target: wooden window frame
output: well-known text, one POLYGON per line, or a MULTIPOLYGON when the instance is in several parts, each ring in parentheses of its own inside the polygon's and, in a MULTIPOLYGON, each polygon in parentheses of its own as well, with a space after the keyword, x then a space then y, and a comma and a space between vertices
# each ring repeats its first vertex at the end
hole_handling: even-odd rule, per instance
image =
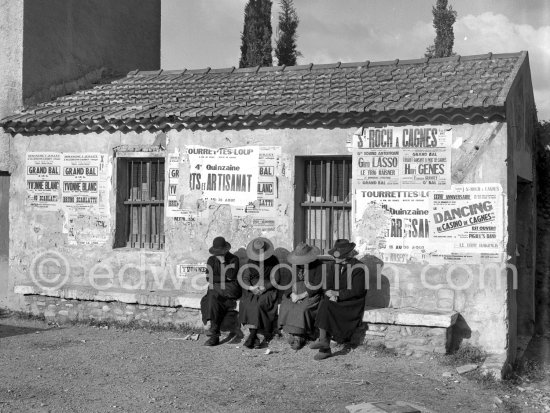
POLYGON ((165 243, 164 225, 166 198, 166 157, 164 153, 154 152, 142 152, 134 153, 125 152, 116 154, 116 204, 115 235, 113 248, 122 248, 152 250, 163 250, 165 243), (156 179, 154 179, 154 171, 156 171, 156 179), (157 164, 156 170, 152 165, 157 164), (134 183, 134 177, 138 182, 134 183))
POLYGON ((333 235, 334 225, 334 212, 341 210, 345 212, 342 216, 342 231, 336 227, 336 233, 348 238, 351 236, 352 215, 352 187, 351 180, 352 176, 351 155, 328 155, 326 156, 296 156, 295 161, 295 174, 294 243, 305 242, 315 245, 317 242, 312 242, 311 233, 312 221, 309 222, 310 234, 306 234, 308 225, 306 216, 309 212, 311 220, 311 211, 315 210, 319 211, 320 225, 319 231, 323 237, 319 246, 324 254, 332 245, 336 239, 333 235), (307 185, 313 181, 311 173, 311 164, 320 164, 321 171, 320 194, 318 187, 315 192, 316 196, 312 196, 311 190, 309 194, 307 185), (342 174, 342 194, 334 194, 333 189, 338 186, 336 182, 337 178, 334 172, 338 163, 343 163, 342 174), (323 223, 323 216, 326 212, 327 216, 323 223), (330 173, 330 181, 325 179, 330 173), (347 182, 347 194, 346 191, 346 180, 347 182), (308 171, 309 164, 309 176, 308 171))

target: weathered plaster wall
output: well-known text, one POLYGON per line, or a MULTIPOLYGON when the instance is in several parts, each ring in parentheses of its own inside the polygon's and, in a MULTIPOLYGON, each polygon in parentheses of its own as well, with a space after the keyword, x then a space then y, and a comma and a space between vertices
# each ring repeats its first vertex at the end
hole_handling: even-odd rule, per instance
POLYGON ((41 0, 24 0, 23 72, 23 98, 31 103, 71 92, 97 80, 98 76, 124 74, 134 69, 147 70, 157 70, 160 65, 160 0, 88 0, 75 2, 71 0, 53 0, 45 2, 41 0))
MULTIPOLYGON (((265 235, 271 238, 282 254, 294 246, 294 212, 295 156, 308 155, 351 155, 346 146, 357 128, 340 129, 299 129, 240 131, 171 131, 166 134, 166 152, 171 153, 188 145, 201 145, 214 148, 250 145, 276 145, 282 147, 285 174, 279 177, 279 193, 276 231, 262 234, 243 219, 233 219, 230 208, 225 205, 205 205, 199 201, 198 194, 181 189, 187 205, 195 205, 198 219, 192 223, 183 223, 166 218, 166 246, 163 252, 143 252, 127 249, 112 249, 112 238, 103 246, 70 246, 62 229, 64 216, 57 212, 34 212, 25 207, 25 154, 31 147, 33 151, 100 152, 113 156, 113 147, 121 145, 152 144, 159 141, 160 134, 109 133, 66 136, 15 136, 13 147, 13 163, 15 167, 11 181, 12 195, 10 217, 13 235, 10 247, 11 283, 28 283, 32 260, 39 252, 52 249, 62 254, 68 261, 70 268, 70 285, 90 288, 89 277, 91 269, 107 276, 110 270, 114 275, 111 281, 113 291, 128 283, 145 294, 154 288, 156 270, 174 270, 177 264, 205 262, 213 237, 223 235, 232 243, 234 251, 243 248, 254 236, 265 235), (121 279, 115 275, 125 266, 146 266, 142 282, 135 268, 126 268, 121 279)), ((469 286, 467 273, 455 271, 450 281, 460 289, 452 289, 445 276, 448 266, 441 266, 428 273, 427 282, 436 288, 427 288, 421 284, 421 263, 395 265, 400 275, 398 285, 389 266, 384 270, 383 277, 389 283, 388 304, 396 308, 413 307, 431 310, 456 310, 462 315, 458 330, 460 336, 481 345, 490 351, 504 353, 506 346, 507 310, 506 301, 506 282, 501 274, 487 274, 483 279, 486 285, 480 289, 479 267, 471 266, 473 277, 469 286)), ((487 124, 444 125, 453 129, 452 169, 453 183, 499 183, 506 190, 508 184, 506 172, 507 146, 506 124, 491 123, 487 124)), ((202 294, 197 287, 183 281, 181 291, 192 294, 202 294)), ((117 187, 113 184, 111 195, 111 230, 114 231, 114 192, 117 187)), ((180 177, 180 187, 185 188, 189 177, 185 170, 180 177)), ((164 285, 168 290, 176 288, 169 281, 164 285)), ((502 224, 507 234, 506 218, 502 224)))
MULTIPOLYGON (((22 72, 23 48, 23 0, 0 0, 0 45, 0 118, 4 118, 16 110, 20 108, 23 102, 22 95, 22 84, 23 76, 22 72)), ((0 135, 0 143, 6 139, 0 135)), ((4 156, 2 152, 0 159, 4 156)))
MULTIPOLYGON (((5 117, 22 107, 23 102, 22 89, 22 83, 23 79, 22 68, 23 52, 22 54, 23 40, 23 0, 0 0, 0 49, 0 119, 5 117)), ((9 135, 0 130, 0 171, 8 171, 9 149, 9 135)))
POLYGON ((512 278, 508 280, 509 323, 508 356, 510 361, 515 361, 517 349, 521 350, 522 340, 518 341, 518 336, 528 338, 534 333, 535 321, 535 277, 537 216, 536 211, 536 183, 535 164, 533 159, 535 147, 535 129, 537 121, 528 57, 515 78, 507 98, 506 110, 508 133, 508 182, 509 236, 508 253, 510 257, 510 263, 516 266, 518 274, 517 286, 514 286, 512 278))

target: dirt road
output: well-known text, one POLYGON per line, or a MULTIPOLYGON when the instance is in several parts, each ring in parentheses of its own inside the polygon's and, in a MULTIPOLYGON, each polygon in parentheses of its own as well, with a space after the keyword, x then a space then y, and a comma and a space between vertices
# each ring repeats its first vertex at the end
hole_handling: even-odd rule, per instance
POLYGON ((505 393, 501 387, 488 389, 475 382, 455 373, 450 377, 444 377, 444 373, 454 372, 453 368, 442 366, 435 358, 394 356, 366 347, 338 353, 332 358, 319 362, 313 360, 314 351, 306 348, 297 352, 290 349, 284 339, 275 339, 270 346, 271 354, 265 354, 266 350, 248 350, 239 343, 228 342, 213 348, 203 347, 204 335, 197 341, 182 341, 183 334, 172 331, 126 330, 85 326, 54 327, 42 322, 12 318, 0 318, 0 412, 143 412, 176 411, 203 412, 346 412, 345 405, 369 401, 403 400, 441 412, 544 411, 542 405, 533 406, 525 392, 505 393), (501 404, 495 403, 495 396, 502 400, 501 404))

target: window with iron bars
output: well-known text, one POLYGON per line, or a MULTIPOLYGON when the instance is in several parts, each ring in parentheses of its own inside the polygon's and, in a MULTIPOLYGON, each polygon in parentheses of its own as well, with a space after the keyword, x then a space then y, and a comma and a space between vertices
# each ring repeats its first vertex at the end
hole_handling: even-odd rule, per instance
POLYGON ((164 248, 165 241, 164 228, 165 199, 164 195, 165 177, 165 161, 163 157, 155 157, 151 158, 117 158, 117 173, 116 190, 117 194, 116 215, 115 247, 123 247, 160 250, 164 248))
POLYGON ((338 238, 351 238, 351 156, 340 156, 338 157, 300 157, 296 159, 296 196, 297 204, 295 210, 295 243, 302 242, 319 247, 324 254, 331 248, 338 238))

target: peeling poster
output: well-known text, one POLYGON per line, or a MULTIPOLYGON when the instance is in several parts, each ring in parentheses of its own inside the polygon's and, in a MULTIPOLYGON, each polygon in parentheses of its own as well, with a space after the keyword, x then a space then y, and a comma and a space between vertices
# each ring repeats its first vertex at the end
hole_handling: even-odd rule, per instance
POLYGON ((357 190, 355 198, 356 202, 355 209, 356 222, 355 229, 355 237, 360 248, 366 250, 380 257, 384 262, 399 263, 404 263, 412 259, 423 260, 431 246, 429 226, 429 192, 420 190, 390 190, 357 190))
POLYGON ((168 189, 166 211, 166 216, 174 219, 174 221, 189 223, 196 221, 196 213, 189 209, 183 206, 183 195, 179 184, 180 180, 180 169, 181 163, 179 150, 177 149, 172 153, 168 154, 167 170, 168 182, 168 189))
POLYGON ((264 232, 275 231, 276 225, 275 219, 277 215, 278 183, 278 178, 281 174, 282 164, 282 148, 278 146, 259 146, 258 174, 257 198, 254 202, 250 202, 245 206, 234 206, 232 209, 232 216, 242 218, 249 217, 253 220, 251 226, 264 232))

